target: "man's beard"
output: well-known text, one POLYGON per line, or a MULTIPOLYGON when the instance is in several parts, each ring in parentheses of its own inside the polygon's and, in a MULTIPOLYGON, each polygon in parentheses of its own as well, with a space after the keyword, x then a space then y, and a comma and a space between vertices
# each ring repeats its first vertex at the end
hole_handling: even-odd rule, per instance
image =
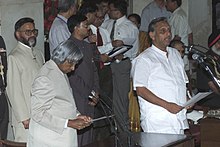
POLYGON ((31 48, 35 46, 36 44, 36 37, 30 37, 28 40, 29 45, 31 48))
POLYGON ((216 48, 214 44, 212 47, 213 48, 211 48, 214 53, 220 56, 220 49, 216 48))
POLYGON ((19 41, 26 45, 30 47, 35 47, 36 43, 36 37, 32 36, 34 37, 31 37, 27 39, 22 37, 22 39, 21 37, 19 41))

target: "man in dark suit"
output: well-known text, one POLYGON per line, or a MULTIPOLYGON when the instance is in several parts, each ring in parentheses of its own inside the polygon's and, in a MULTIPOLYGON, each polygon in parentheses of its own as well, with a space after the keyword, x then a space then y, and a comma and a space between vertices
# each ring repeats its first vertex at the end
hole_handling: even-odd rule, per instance
POLYGON ((8 124, 9 118, 8 105, 5 93, 6 81, 7 64, 7 60, 6 49, 5 43, 2 37, 0 35, 0 139, 5 139, 7 138, 8 124))
MULTIPOLYGON (((89 35, 90 28, 88 24, 88 21, 86 17, 82 15, 73 15, 68 19, 67 24, 70 31, 72 35, 71 35, 70 39, 74 41, 74 42, 77 46, 82 51, 83 55, 84 56, 82 61, 75 70, 74 73, 69 76, 69 79, 71 87, 72 88, 77 108, 78 108, 79 112, 92 118, 94 117, 94 107, 98 101, 98 100, 99 99, 95 98, 90 99, 89 96, 90 96, 92 91, 96 92, 95 93, 98 98, 99 88, 99 82, 97 69, 93 59, 94 59, 94 55, 96 48, 97 47, 93 44, 87 43, 87 42, 83 40, 89 35)), ((92 132, 92 126, 88 127, 83 130, 78 131, 78 145, 81 146, 85 145, 92 142, 93 135, 92 132)))

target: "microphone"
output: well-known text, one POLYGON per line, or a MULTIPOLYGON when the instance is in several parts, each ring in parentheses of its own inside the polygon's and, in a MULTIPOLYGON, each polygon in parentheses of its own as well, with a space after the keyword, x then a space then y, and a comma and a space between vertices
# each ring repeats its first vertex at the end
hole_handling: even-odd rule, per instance
POLYGON ((194 53, 193 55, 192 53, 192 58, 193 60, 197 60, 199 63, 204 62, 204 56, 202 56, 196 53, 194 53))
POLYGON ((199 55, 203 57, 206 57, 206 53, 208 50, 208 49, 202 46, 198 45, 193 45, 189 46, 184 46, 182 47, 186 48, 189 53, 191 53, 199 55), (207 51, 203 52, 205 51, 201 51, 205 49, 207 51))

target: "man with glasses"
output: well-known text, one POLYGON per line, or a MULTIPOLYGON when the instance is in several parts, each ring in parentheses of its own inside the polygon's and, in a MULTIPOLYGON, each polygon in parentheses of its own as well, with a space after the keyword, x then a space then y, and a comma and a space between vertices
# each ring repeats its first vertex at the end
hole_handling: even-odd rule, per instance
POLYGON ((127 2, 123 0, 119 0, 121 1, 113 1, 109 3, 109 15, 111 19, 107 21, 108 23, 107 27, 106 28, 110 34, 110 39, 111 37, 113 47, 119 47, 123 45, 130 45, 134 46, 131 49, 124 53, 122 53, 114 57, 113 61, 115 61, 111 63, 112 76, 113 82, 113 112, 115 113, 117 121, 119 122, 118 127, 119 131, 128 131, 129 129, 129 122, 128 109, 129 103, 128 94, 130 90, 130 76, 131 62, 136 56, 138 51, 139 41, 138 37, 139 33, 138 29, 131 21, 127 19, 126 15, 127 11, 127 2))
POLYGON ((15 141, 22 142, 26 142, 27 129, 29 128, 30 108, 30 89, 34 78, 43 64, 44 63, 44 59, 43 55, 40 50, 34 48, 36 44, 37 40, 36 38, 38 34, 38 30, 35 28, 35 24, 32 18, 25 17, 20 19, 16 22, 14 27, 15 29, 14 36, 18 42, 16 47, 12 50, 8 57, 8 64, 7 81, 8 85, 7 87, 7 91, 11 105, 12 111, 12 120, 13 130, 15 138, 15 141))

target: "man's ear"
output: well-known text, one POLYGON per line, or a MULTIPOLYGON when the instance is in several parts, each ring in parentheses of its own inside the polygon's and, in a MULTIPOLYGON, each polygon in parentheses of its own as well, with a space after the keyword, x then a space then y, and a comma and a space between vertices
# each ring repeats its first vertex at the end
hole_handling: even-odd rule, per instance
POLYGON ((77 32, 79 27, 78 25, 74 27, 73 32, 77 32))
POLYGON ((20 37, 20 34, 17 30, 15 33, 16 40, 17 39, 21 38, 20 37))
POLYGON ((149 35, 152 40, 155 40, 155 32, 149 32, 149 35))

